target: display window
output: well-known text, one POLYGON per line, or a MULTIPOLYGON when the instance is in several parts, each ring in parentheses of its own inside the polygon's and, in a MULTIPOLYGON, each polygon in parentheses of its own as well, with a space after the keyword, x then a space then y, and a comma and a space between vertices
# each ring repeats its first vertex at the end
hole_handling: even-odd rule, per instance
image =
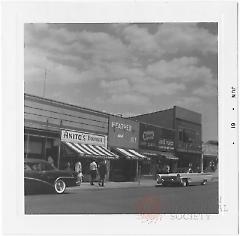
POLYGON ((59 139, 45 136, 39 136, 35 134, 25 134, 24 137, 24 157, 27 158, 34 158, 47 160, 47 159, 50 155, 54 161, 54 165, 57 166, 58 148, 59 139))

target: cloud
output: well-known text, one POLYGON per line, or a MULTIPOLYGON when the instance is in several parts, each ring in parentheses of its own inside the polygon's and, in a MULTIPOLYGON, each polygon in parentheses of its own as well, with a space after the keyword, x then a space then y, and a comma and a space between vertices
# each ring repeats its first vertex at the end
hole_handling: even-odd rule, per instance
POLYGON ((199 66, 198 63, 199 59, 195 57, 183 57, 179 58, 173 58, 175 59, 169 61, 163 60, 161 60, 147 66, 146 73, 150 76, 157 78, 161 80, 175 81, 182 82, 194 81, 195 80, 201 81, 212 80, 212 74, 210 69, 204 66, 199 66))
POLYGON ((207 29, 199 27, 196 23, 164 23, 159 25, 158 30, 154 33, 150 33, 146 28, 140 27, 140 24, 136 24, 114 25, 115 30, 124 40, 128 46, 132 54, 146 58, 152 55, 149 59, 153 58, 158 59, 162 58, 163 55, 172 55, 181 53, 185 53, 197 52, 206 55, 210 53, 215 55, 217 52, 217 35, 210 33, 207 29))
POLYGON ((55 27, 50 24, 31 24, 26 27, 26 31, 25 44, 32 47, 40 48, 44 51, 48 51, 50 50, 55 54, 69 54, 85 58, 85 59, 90 58, 96 60, 117 61, 127 56, 127 49, 123 43, 117 38, 113 36, 103 32, 89 32, 84 30, 76 32, 68 31, 67 28, 59 28, 55 27), (40 27, 37 25, 45 25, 44 27, 40 27), (42 39, 37 41, 36 38, 42 39))
POLYGON ((129 83, 127 79, 120 79, 122 80, 111 81, 105 82, 107 81, 103 80, 100 82, 100 86, 103 88, 108 90, 108 93, 117 93, 128 92, 130 91, 130 87, 129 83))
POLYGON ((144 96, 136 94, 113 94, 109 100, 110 103, 115 104, 123 104, 133 106, 144 106, 149 105, 151 104, 150 99, 146 96, 144 96))
POLYGON ((156 34, 156 38, 160 46, 165 49, 165 52, 168 53, 191 52, 196 51, 204 54, 211 53, 217 53, 217 36, 210 33, 207 29, 201 28, 196 24, 190 23, 183 23, 185 24, 177 23, 166 23, 159 26, 158 32, 156 34))
POLYGON ((107 66, 106 70, 107 72, 106 77, 100 84, 101 88, 105 89, 106 93, 111 94, 116 94, 130 92, 149 96, 149 97, 165 95, 175 95, 181 92, 187 91, 187 87, 189 89, 188 93, 192 93, 192 95, 201 96, 208 96, 216 93, 214 87, 216 82, 213 78, 211 70, 207 67, 198 65, 199 59, 195 57, 180 57, 169 61, 163 60, 150 64, 145 68, 128 68, 128 66, 124 64, 116 64, 112 63, 107 66))
POLYGON ((184 96, 186 97, 182 97, 178 99, 177 99, 175 104, 178 106, 184 107, 191 110, 195 111, 200 109, 202 107, 203 103, 202 99, 198 97, 194 96, 184 96))
POLYGON ((151 96, 169 95, 173 95, 178 92, 183 90, 186 88, 184 84, 178 83, 162 83, 161 81, 150 79, 151 80, 147 81, 144 83, 135 84, 133 90, 146 95, 151 96))
POLYGON ((201 87, 194 90, 193 93, 194 95, 202 97, 208 97, 217 96, 217 87, 210 84, 206 84, 206 85, 203 86, 205 87, 201 87))
POLYGON ((88 81, 95 77, 95 74, 101 75, 101 71, 97 68, 94 68, 94 70, 88 71, 81 71, 76 67, 74 67, 55 62, 48 57, 49 53, 45 53, 38 49, 30 49, 25 51, 25 69, 24 73, 25 77, 25 81, 30 81, 35 80, 39 81, 43 80, 44 76, 45 70, 47 70, 47 75, 48 83, 56 83, 60 84, 73 83, 77 83, 82 84, 80 83, 88 81))
POLYGON ((136 24, 131 24, 123 28, 122 32, 121 32, 123 36, 125 41, 127 42, 128 46, 132 52, 136 52, 146 57, 146 53, 149 57, 149 54, 154 54, 157 52, 160 56, 162 53, 162 51, 157 42, 155 39, 154 35, 150 34, 146 29, 138 27, 136 24))

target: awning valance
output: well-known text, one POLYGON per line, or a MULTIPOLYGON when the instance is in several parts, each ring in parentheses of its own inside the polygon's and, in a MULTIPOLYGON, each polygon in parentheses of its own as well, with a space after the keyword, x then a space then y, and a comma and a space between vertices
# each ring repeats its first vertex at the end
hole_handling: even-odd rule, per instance
POLYGON ((136 151, 132 149, 115 148, 114 148, 113 150, 118 153, 123 155, 124 156, 128 159, 142 160, 149 159, 149 158, 144 155, 143 155, 136 151))
POLYGON ((176 160, 180 159, 173 154, 174 153, 168 152, 155 151, 145 150, 141 150, 140 152, 147 156, 151 157, 162 158, 160 157, 165 158, 171 160, 176 160))
POLYGON ((86 157, 90 156, 96 158, 116 159, 118 159, 118 156, 110 151, 106 148, 102 146, 91 145, 87 144, 81 144, 69 142, 62 142, 64 143, 73 150, 82 156, 86 156, 86 157))
POLYGON ((165 157, 167 159, 172 160, 176 160, 180 159, 173 154, 174 153, 166 152, 159 152, 160 154, 161 155, 165 157))

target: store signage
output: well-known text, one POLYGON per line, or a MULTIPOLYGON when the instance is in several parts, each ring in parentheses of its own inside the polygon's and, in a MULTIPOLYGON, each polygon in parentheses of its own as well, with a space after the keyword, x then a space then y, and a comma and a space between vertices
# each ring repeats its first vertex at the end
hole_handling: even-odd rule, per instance
POLYGON ((109 119, 109 139, 108 137, 109 142, 109 146, 115 147, 130 148, 137 149, 138 147, 139 126, 139 123, 135 121, 121 117, 117 116, 110 116, 109 119))
POLYGON ((197 153, 201 153, 202 149, 201 151, 201 146, 199 145, 188 143, 179 142, 177 146, 177 150, 183 152, 188 152, 197 153))
POLYGON ((95 134, 89 133, 79 132, 75 131, 63 130, 61 132, 61 141, 68 142, 78 143, 83 144, 88 144, 92 145, 105 146, 106 148, 106 136, 102 135, 95 134))
POLYGON ((141 149, 157 151, 173 151, 174 149, 174 131, 169 129, 166 129, 158 127, 151 125, 140 123, 140 129, 139 134, 140 132, 139 146, 141 149))
POLYGON ((150 140, 154 140, 154 131, 144 131, 143 134, 143 140, 145 141, 150 140))
POLYGON ((111 124, 111 126, 115 129, 125 130, 131 132, 132 130, 132 126, 128 124, 124 123, 116 122, 117 121, 112 121, 111 124))

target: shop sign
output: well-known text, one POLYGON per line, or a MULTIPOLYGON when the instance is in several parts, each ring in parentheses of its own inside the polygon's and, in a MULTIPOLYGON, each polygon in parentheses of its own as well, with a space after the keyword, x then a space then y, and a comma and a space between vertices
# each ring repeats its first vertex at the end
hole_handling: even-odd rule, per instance
POLYGON ((150 140, 154 140, 154 131, 144 131, 143 134, 143 140, 145 141, 150 140))
POLYGON ((177 149, 179 151, 187 152, 198 153, 202 151, 201 145, 193 144, 195 143, 188 143, 178 142, 177 149))
POLYGON ((89 133, 80 132, 67 130, 62 130, 61 133, 61 141, 68 142, 78 143, 82 144, 86 144, 102 146, 106 147, 107 146, 106 143, 107 137, 108 136, 89 133))
POLYGON ((174 131, 167 129, 162 128, 151 125, 140 123, 139 140, 139 146, 141 149, 145 149, 157 151, 173 151, 174 149, 174 131))
POLYGON ((116 116, 110 116, 109 119, 109 146, 130 148, 137 149, 138 147, 139 125, 139 123, 135 121, 128 119, 116 116))

